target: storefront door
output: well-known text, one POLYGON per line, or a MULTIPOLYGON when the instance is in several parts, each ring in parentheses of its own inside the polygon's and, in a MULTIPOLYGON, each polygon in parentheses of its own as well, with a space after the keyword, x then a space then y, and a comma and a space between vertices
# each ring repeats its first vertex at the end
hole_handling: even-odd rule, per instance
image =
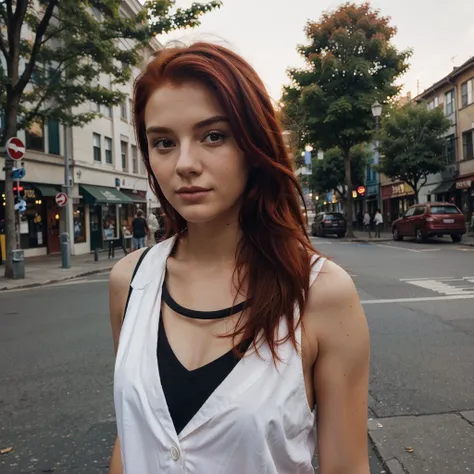
POLYGON ((60 253, 61 249, 60 244, 60 215, 59 210, 54 202, 51 198, 48 198, 47 203, 47 246, 48 254, 60 253))
POLYGON ((90 228, 91 246, 91 250, 100 249, 103 247, 102 224, 102 209, 101 205, 90 205, 90 228))

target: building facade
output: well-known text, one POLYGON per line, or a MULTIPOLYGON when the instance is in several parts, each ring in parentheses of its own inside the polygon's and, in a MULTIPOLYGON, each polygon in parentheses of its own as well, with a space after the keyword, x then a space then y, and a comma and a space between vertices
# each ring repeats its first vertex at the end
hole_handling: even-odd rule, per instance
POLYGON ((474 229, 474 150, 473 146, 474 138, 474 56, 454 70, 414 99, 418 102, 424 101, 428 108, 440 107, 451 122, 451 126, 445 137, 446 141, 445 148, 446 166, 444 170, 437 175, 431 176, 429 182, 420 190, 420 202, 428 201, 446 201, 455 203, 465 215, 468 228, 474 229))
MULTIPOLYGON (((69 231, 71 238, 71 253, 77 255, 108 247, 109 242, 120 245, 124 236, 124 228, 128 228, 139 207, 147 213, 160 205, 149 188, 146 171, 136 143, 132 123, 132 101, 133 80, 119 88, 127 96, 121 105, 109 108, 92 103, 84 103, 71 113, 86 112, 92 110, 100 112, 101 116, 81 128, 66 129, 56 121, 31 125, 28 130, 18 132, 17 136, 23 140, 27 149, 23 163, 27 174, 15 191, 26 201, 27 209, 21 215, 19 228, 21 248, 25 250, 25 257, 60 253, 60 233, 65 231, 65 215, 67 210, 56 205, 55 196, 64 189, 65 179, 64 155, 66 143, 70 162, 70 179, 72 186, 70 204, 71 225, 69 231)), ((120 13, 129 19, 138 14, 142 6, 137 0, 123 0, 120 13)), ((3 218, 5 197, 3 176, 0 176, 0 223, 3 218)), ((144 56, 144 64, 153 51, 160 47, 158 41, 152 39, 144 56)), ((111 87, 109 78, 104 75, 97 80, 103 87, 111 87)), ((131 47, 122 40, 121 48, 131 47)), ((0 157, 0 165, 3 169, 3 158, 0 157)), ((136 68, 134 76, 138 74, 140 69, 136 68)))

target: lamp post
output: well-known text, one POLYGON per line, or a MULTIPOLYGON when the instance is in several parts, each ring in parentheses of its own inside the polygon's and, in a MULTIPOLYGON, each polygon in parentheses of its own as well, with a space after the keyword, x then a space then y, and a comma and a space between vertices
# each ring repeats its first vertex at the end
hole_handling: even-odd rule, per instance
MULTIPOLYGON (((380 119, 382 112, 382 105, 377 101, 375 101, 371 108, 373 116, 375 117, 376 125, 376 130, 375 153, 375 164, 379 164, 380 159, 379 148, 379 139, 380 119)), ((381 190, 381 175, 378 171, 378 207, 381 211, 383 216, 382 188, 381 190)))

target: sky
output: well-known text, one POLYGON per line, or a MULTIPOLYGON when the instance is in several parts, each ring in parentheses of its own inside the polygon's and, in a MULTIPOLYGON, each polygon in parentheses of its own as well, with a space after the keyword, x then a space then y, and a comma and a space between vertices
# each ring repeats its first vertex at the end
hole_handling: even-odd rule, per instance
MULTIPOLYGON (((297 45, 305 43, 304 26, 308 20, 317 21, 323 11, 332 10, 343 2, 330 0, 223 0, 223 7, 205 15, 199 28, 177 32, 158 38, 164 44, 175 39, 188 43, 198 40, 206 40, 225 45, 240 54, 253 65, 263 80, 273 99, 277 101, 280 97, 282 85, 288 83, 286 72, 287 67, 301 66, 303 62, 296 50, 297 45)), ((400 49, 412 48, 414 55, 410 58, 411 67, 399 82, 404 85, 404 92, 410 92, 415 95, 427 88, 474 55, 474 0, 372 0, 371 6, 380 9, 382 15, 392 17, 392 24, 399 30, 393 42, 400 49)), ((177 0, 177 7, 189 7, 194 0, 177 0)))

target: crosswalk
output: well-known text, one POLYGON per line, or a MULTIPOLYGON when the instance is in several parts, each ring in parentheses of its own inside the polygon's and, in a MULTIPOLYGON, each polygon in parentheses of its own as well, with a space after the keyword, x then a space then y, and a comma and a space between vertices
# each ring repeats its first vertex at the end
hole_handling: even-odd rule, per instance
POLYGON ((451 277, 428 278, 406 279, 400 279, 402 282, 435 292, 439 294, 448 296, 463 295, 474 295, 474 276, 467 277, 463 277, 459 278, 451 277))

